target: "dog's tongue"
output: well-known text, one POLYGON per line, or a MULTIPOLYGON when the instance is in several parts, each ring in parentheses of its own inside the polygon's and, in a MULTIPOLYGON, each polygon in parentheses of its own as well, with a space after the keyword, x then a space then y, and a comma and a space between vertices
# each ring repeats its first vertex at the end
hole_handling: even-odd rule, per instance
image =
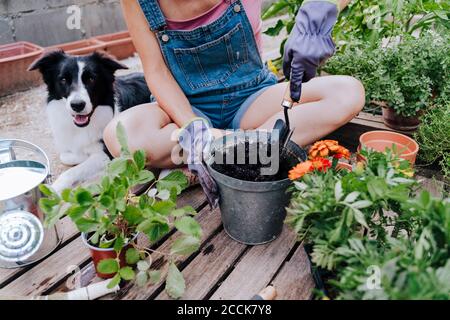
POLYGON ((89 120, 89 116, 87 115, 76 115, 75 117, 74 115, 74 120, 76 124, 81 125, 85 125, 89 120))

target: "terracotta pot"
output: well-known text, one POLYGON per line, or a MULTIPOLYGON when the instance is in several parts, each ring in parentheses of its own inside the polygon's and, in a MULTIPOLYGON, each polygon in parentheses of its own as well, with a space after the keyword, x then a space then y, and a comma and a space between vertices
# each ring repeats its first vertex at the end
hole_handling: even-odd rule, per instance
POLYGON ((60 49, 64 50, 67 54, 76 55, 87 55, 96 51, 105 50, 105 43, 104 43, 92 38, 93 39, 81 40, 57 45, 49 47, 50 50, 60 49))
POLYGON ((105 51, 119 60, 125 59, 129 57, 133 56, 136 51, 135 47, 132 41, 132 39, 128 31, 122 31, 124 32, 113 33, 94 37, 97 41, 105 43, 105 51))
POLYGON ((399 133, 388 131, 370 131, 365 133, 360 136, 360 144, 359 151, 361 147, 365 147, 369 149, 373 149, 380 152, 384 152, 388 148, 392 148, 395 144, 396 149, 399 154, 400 158, 407 160, 413 165, 415 162, 416 158, 419 148, 419 146, 415 140, 405 135, 399 133))
POLYGON ((387 107, 383 107, 382 109, 383 121, 386 126, 395 130, 402 131, 415 131, 420 124, 420 120, 421 112, 418 112, 415 116, 409 117, 405 117, 400 115, 396 113, 394 109, 387 107))
MULTIPOLYGON (((81 236, 83 241, 85 245, 89 248, 94 265, 98 277, 104 279, 108 279, 113 278, 116 274, 103 274, 98 271, 98 265, 102 260, 113 259, 117 259, 117 254, 113 248, 109 248, 105 249, 96 247, 90 244, 85 233, 82 233, 81 236)), ((123 249, 120 254, 119 258, 120 262, 120 268, 124 267, 127 265, 126 261, 126 257, 125 257, 127 249, 131 248, 131 245, 127 244, 123 249)), ((137 236, 131 241, 133 242, 136 240, 137 236)))
POLYGON ((36 86, 42 83, 41 77, 39 73, 33 73, 27 71, 29 65, 38 57, 42 54, 43 48, 28 42, 19 42, 0 46, 0 96, 9 94, 36 86))

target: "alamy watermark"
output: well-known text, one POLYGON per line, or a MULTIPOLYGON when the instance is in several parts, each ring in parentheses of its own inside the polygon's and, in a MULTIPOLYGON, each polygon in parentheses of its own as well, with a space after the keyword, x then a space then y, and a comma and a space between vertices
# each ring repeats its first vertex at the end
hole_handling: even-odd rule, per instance
POLYGON ((66 21, 66 27, 70 30, 79 30, 81 29, 82 15, 82 10, 80 6, 76 5, 72 5, 67 8, 66 13, 69 15, 66 21))

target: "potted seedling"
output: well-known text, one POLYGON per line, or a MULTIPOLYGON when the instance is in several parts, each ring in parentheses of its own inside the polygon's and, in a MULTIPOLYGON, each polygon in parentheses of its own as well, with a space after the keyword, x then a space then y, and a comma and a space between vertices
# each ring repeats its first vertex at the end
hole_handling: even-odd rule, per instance
POLYGON ((12 93, 19 90, 23 90, 33 86, 39 85, 41 82, 39 75, 33 74, 27 72, 28 66, 43 52, 43 48, 28 42, 18 42, 13 44, 1 45, 0 48, 0 96, 12 93))
MULTIPOLYGON (((98 182, 88 186, 64 190, 60 196, 47 186, 42 185, 41 190, 46 197, 40 200, 40 206, 46 215, 46 226, 53 226, 61 217, 69 216, 82 234, 83 241, 90 250, 98 276, 104 278, 112 278, 110 287, 114 287, 123 280, 127 281, 134 280, 141 285, 149 281, 158 282, 161 275, 160 271, 151 269, 152 265, 151 251, 148 247, 148 242, 153 243, 169 233, 172 227, 176 227, 184 235, 172 245, 169 260, 178 255, 187 255, 198 250, 202 233, 200 226, 193 217, 196 213, 192 207, 177 208, 176 201, 177 197, 188 185, 187 177, 180 171, 175 171, 162 179, 156 180, 152 172, 146 169, 146 154, 141 150, 131 153, 128 148, 126 134, 119 122, 117 133, 122 149, 121 156, 110 163, 103 178, 98 182), (135 186, 151 183, 148 191, 139 196, 133 193, 135 186)), ((182 276, 174 262, 171 261, 167 277, 167 292, 171 297, 178 298, 182 296, 185 284, 182 276)))

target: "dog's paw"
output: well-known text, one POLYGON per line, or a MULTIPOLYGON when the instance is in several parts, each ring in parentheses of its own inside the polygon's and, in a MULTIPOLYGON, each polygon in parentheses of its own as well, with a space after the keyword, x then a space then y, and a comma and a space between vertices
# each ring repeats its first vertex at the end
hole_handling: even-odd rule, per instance
POLYGON ((59 176, 59 177, 52 185, 53 190, 59 194, 61 194, 63 190, 70 188, 72 188, 75 186, 76 182, 71 176, 65 173, 64 173, 59 176))
POLYGON ((72 153, 67 153, 69 152, 65 153, 61 153, 60 155, 60 159, 63 164, 69 166, 74 166, 79 164, 83 162, 87 159, 88 156, 87 155, 83 155, 72 153))

